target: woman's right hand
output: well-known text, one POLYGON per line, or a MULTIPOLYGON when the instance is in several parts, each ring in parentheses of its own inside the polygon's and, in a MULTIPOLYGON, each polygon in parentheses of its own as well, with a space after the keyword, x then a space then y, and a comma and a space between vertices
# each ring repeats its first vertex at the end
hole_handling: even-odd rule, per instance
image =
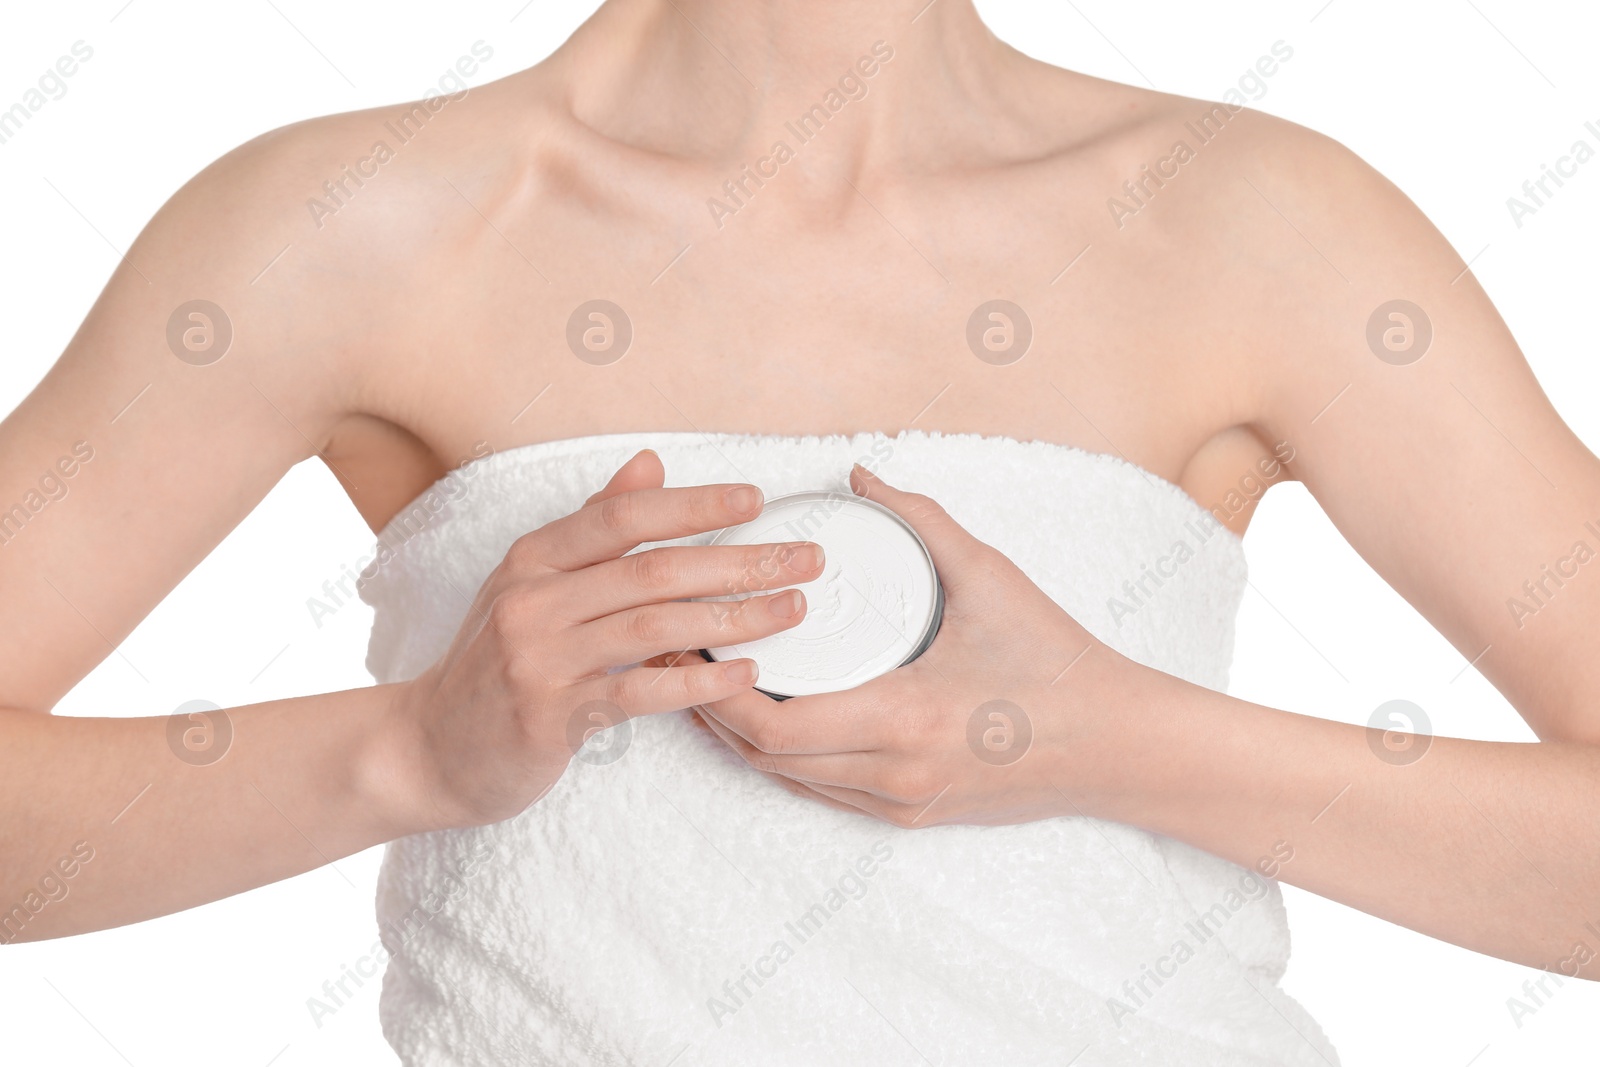
POLYGON ((582 509, 520 537, 478 592, 452 645, 434 666, 397 690, 404 768, 417 804, 416 819, 424 829, 477 825, 512 817, 549 791, 589 732, 628 718, 718 701, 748 690, 756 680, 756 664, 748 659, 711 663, 692 656, 676 667, 636 666, 662 654, 749 641, 793 627, 805 616, 804 596, 796 588, 725 603, 683 599, 786 587, 810 580, 822 571, 822 550, 811 542, 748 546, 668 546, 631 554, 640 544, 674 539, 745 522, 759 514, 763 495, 751 484, 721 484, 666 489, 660 457, 648 450, 634 455, 582 509))

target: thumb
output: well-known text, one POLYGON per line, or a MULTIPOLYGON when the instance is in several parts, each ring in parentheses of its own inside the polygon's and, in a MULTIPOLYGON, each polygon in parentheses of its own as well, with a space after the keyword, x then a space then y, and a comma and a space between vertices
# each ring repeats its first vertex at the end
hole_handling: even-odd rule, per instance
POLYGON ((622 465, 613 475, 604 488, 589 497, 585 504, 592 504, 633 490, 662 487, 664 483, 664 467, 658 454, 647 448, 637 453, 622 465))
POLYGON ((886 507, 908 523, 924 542, 943 583, 948 587, 957 584, 971 569, 988 548, 952 518, 938 502, 925 495, 904 491, 890 485, 857 463, 850 473, 850 486, 856 494, 886 507))

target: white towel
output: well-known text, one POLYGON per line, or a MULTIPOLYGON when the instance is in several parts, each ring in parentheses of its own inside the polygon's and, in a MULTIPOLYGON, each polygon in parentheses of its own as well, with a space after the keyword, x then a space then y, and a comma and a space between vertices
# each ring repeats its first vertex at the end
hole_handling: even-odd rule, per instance
MULTIPOLYGON (((1124 826, 1075 816, 993 828, 955 826, 905 830, 796 798, 761 776, 681 713, 635 719, 619 759, 574 762, 554 790, 517 818, 481 829, 416 835, 389 846, 378 892, 380 931, 390 954, 380 1009, 385 1034, 406 1064, 831 1065, 835 1064, 1335 1064, 1338 1058, 1317 1024, 1279 988, 1290 945, 1277 883, 1183 844, 1124 826)), ((911 431, 897 436, 788 437, 682 433, 615 434, 532 445, 484 457, 445 478, 380 535, 394 550, 361 589, 377 611, 367 665, 379 682, 413 678, 445 651, 473 593, 516 537, 578 507, 638 447, 660 452, 670 484, 752 481, 768 494, 843 487, 851 461, 863 461, 896 486, 933 495, 976 536, 1001 550, 1090 631, 1129 657, 1199 684, 1224 689, 1245 573, 1241 543, 1180 489, 1119 458, 1046 443, 911 431)))

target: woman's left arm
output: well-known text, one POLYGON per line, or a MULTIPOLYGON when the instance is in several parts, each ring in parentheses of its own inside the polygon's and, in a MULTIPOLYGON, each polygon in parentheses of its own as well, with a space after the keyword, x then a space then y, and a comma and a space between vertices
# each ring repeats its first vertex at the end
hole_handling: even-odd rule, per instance
POLYGON ((1224 206, 1242 254, 1269 257, 1280 282, 1241 302, 1240 314, 1262 317, 1261 351, 1250 354, 1255 431, 1295 447, 1291 468, 1358 552, 1504 694, 1542 739, 1533 745, 1412 737, 1261 707, 1137 665, 1090 636, 1000 554, 964 532, 930 499, 901 492, 858 470, 852 484, 908 517, 929 544, 948 590, 946 623, 933 647, 915 663, 848 693, 776 703, 753 693, 704 709, 709 725, 755 765, 802 791, 909 827, 948 822, 1012 822, 1085 813, 1168 835, 1407 927, 1495 956, 1576 976, 1600 978, 1600 522, 1600 462, 1561 420, 1468 268, 1405 196, 1344 149, 1314 134, 1265 119, 1253 122, 1213 164, 1233 169, 1240 200, 1224 206))

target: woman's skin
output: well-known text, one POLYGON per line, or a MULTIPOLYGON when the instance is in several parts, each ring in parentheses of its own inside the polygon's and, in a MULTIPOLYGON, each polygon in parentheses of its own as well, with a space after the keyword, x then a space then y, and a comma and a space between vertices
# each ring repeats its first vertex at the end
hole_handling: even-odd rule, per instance
POLYGON ((94 445, 67 502, 40 513, 0 553, 5 713, 0 718, 0 888, 14 900, 80 838, 95 846, 93 874, 23 927, 21 938, 57 936, 149 918, 283 878, 402 834, 504 819, 536 800, 562 772, 572 709, 598 696, 640 714, 699 704, 716 734, 791 787, 905 826, 1090 814, 1146 827, 1250 866, 1290 842, 1282 879, 1479 952, 1592 977, 1600 935, 1600 656, 1600 579, 1580 570, 1519 625, 1506 606, 1600 519, 1600 464, 1555 413, 1474 276, 1411 202, 1343 148, 1295 125, 1242 111, 1119 227, 1107 206, 1211 107, 1037 64, 990 36, 967 1, 611 0, 548 61, 451 101, 319 225, 306 203, 365 156, 405 106, 313 120, 267 134, 225 156, 175 195, 131 249, 60 361, 0 428, 2 499, 18 500, 77 439, 94 445), (909 428, 1004 435, 1121 454, 1213 506, 1278 449, 1351 544, 1508 698, 1543 740, 1526 746, 1439 739, 1410 764, 1377 758, 1367 730, 1235 700, 1135 664, 1091 637, 997 552, 973 540, 932 503, 857 473, 855 485, 911 519, 930 545, 950 594, 944 628, 922 660, 856 691, 776 704, 714 665, 647 666, 607 678, 605 668, 792 625, 759 603, 726 619, 673 600, 763 573, 769 589, 809 574, 723 548, 621 555, 638 544, 740 521, 723 487, 666 489, 654 454, 633 458, 587 508, 523 538, 474 599, 452 650, 417 681, 231 709, 232 750, 202 769, 173 758, 165 718, 53 718, 53 706, 301 459, 322 457, 375 530, 443 472, 481 451, 586 434, 642 430, 837 433, 909 428), (1035 731, 1028 756, 1002 769, 973 758, 964 735, 973 708, 1000 697, 1022 706, 1035 731), (175 359, 164 340, 173 309, 199 297, 222 306, 236 331, 231 350, 207 367, 175 359), (573 309, 598 297, 624 307, 636 334, 624 359, 604 367, 575 358, 564 338, 573 309), (968 316, 996 297, 1025 308, 1035 339, 1019 363, 993 366, 967 348, 968 316), (1420 305, 1435 331, 1425 357, 1403 366, 1377 358, 1365 337, 1373 309, 1396 298, 1420 305), (893 53, 803 146, 785 131, 879 43, 893 53), (797 149, 720 227, 707 203, 782 138, 797 149))

